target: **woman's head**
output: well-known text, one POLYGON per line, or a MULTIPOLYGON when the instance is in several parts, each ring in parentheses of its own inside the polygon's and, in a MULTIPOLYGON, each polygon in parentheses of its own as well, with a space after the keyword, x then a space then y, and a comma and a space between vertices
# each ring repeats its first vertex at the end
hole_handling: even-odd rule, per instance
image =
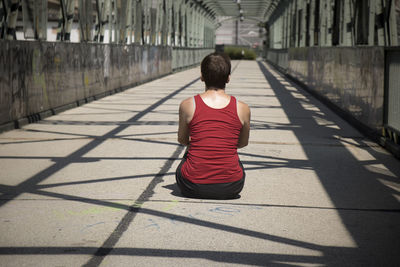
POLYGON ((223 53, 213 53, 208 55, 202 60, 201 65, 201 69, 202 79, 205 83, 207 88, 215 88, 224 89, 227 82, 228 82, 231 69, 231 65, 229 57, 223 53))

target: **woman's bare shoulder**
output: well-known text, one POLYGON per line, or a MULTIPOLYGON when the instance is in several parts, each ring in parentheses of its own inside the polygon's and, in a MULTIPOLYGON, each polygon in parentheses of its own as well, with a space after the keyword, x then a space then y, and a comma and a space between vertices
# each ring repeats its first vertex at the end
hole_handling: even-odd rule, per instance
POLYGON ((248 105, 244 102, 243 101, 237 100, 237 110, 238 116, 243 126, 245 123, 249 123, 250 117, 250 109, 248 105))
POLYGON ((195 97, 189 97, 185 99, 180 103, 180 109, 184 109, 182 110, 187 111, 193 108, 193 98, 195 97))
POLYGON ((245 112, 250 111, 249 106, 244 102, 240 100, 237 100, 238 111, 239 110, 245 112))
POLYGON ((179 109, 180 117, 187 123, 189 123, 192 119, 194 114, 195 106, 194 101, 194 97, 190 97, 185 99, 180 103, 179 109))

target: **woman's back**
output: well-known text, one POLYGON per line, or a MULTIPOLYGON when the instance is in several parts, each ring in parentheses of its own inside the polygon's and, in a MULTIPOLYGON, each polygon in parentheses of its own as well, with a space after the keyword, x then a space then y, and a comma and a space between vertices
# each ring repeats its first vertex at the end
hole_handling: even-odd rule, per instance
POLYGON ((237 105, 235 97, 226 95, 214 96, 204 100, 201 95, 194 96, 194 113, 189 125, 191 141, 187 156, 187 160, 182 167, 182 174, 191 182, 203 184, 233 182, 241 179, 243 175, 242 169, 240 167, 237 152, 237 146, 242 124, 237 113, 237 105))

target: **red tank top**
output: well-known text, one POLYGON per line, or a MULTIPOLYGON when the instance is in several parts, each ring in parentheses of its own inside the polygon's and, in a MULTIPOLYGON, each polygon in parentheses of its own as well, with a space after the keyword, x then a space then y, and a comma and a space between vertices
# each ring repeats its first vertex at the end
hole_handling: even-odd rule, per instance
POLYGON ((237 181, 242 178, 243 172, 239 164, 239 158, 237 152, 237 145, 242 125, 237 114, 237 106, 235 97, 231 96, 229 104, 225 107, 221 109, 215 109, 208 106, 204 103, 200 95, 195 95, 195 111, 192 119, 189 125, 191 139, 187 156, 187 159, 183 165, 181 170, 184 177, 194 183, 203 184, 224 183, 237 181))

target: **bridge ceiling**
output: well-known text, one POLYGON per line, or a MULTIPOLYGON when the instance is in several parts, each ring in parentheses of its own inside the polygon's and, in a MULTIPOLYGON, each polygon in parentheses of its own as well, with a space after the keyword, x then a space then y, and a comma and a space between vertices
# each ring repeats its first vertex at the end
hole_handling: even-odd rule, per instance
POLYGON ((196 2, 200 3, 207 9, 216 16, 229 16, 236 17, 241 15, 245 18, 252 18, 264 21, 268 20, 268 18, 272 13, 275 9, 278 4, 279 0, 216 0, 197 0, 196 2), (242 10, 242 12, 239 11, 242 10))

